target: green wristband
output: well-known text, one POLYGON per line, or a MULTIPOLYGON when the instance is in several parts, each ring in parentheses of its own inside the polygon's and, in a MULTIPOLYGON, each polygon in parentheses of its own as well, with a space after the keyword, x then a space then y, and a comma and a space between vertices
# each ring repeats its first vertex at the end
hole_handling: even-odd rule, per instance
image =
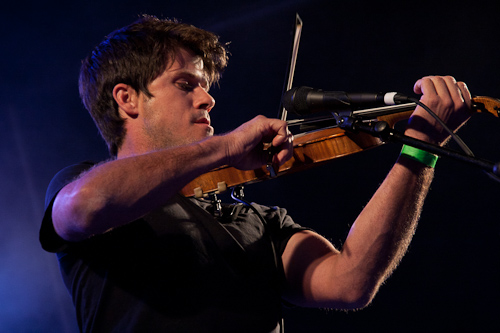
POLYGON ((434 154, 428 152, 411 146, 403 145, 400 155, 405 156, 409 158, 419 162, 429 167, 434 168, 438 159, 438 156, 434 154))

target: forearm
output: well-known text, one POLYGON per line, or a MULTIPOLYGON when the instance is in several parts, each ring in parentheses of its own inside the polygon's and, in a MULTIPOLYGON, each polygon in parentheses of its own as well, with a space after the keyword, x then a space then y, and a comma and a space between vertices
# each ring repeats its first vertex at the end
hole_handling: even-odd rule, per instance
POLYGON ((288 243, 282 257, 287 281, 284 297, 295 304, 305 306, 351 309, 364 307, 370 302, 381 284, 397 265, 407 249, 421 211, 425 195, 428 191, 434 170, 423 166, 419 163, 402 157, 395 165, 377 191, 352 226, 341 251, 336 250, 323 236, 310 232, 303 232, 295 234, 288 243))
POLYGON ((266 139, 282 150, 274 157, 280 165, 290 158, 292 153, 292 135, 288 130, 284 121, 258 116, 229 133, 221 136, 210 137, 197 143, 165 149, 144 154, 120 158, 96 167, 62 189, 54 203, 52 215, 55 231, 66 240, 77 241, 86 238, 93 234, 103 233, 111 228, 131 222, 163 204, 189 182, 196 177, 221 165, 228 165, 247 170, 256 169, 265 163, 267 155, 259 145, 266 139))
POLYGON ((367 303, 375 294, 381 283, 387 278, 397 265, 406 251, 413 235, 422 209, 424 199, 428 191, 433 176, 434 170, 414 161, 401 157, 394 166, 385 180, 354 223, 345 242, 338 260, 338 265, 350 273, 349 282, 351 287, 359 288, 359 292, 367 303))
MULTIPOLYGON (((341 259, 347 258, 353 261, 348 264, 357 269, 360 277, 355 283, 375 293, 378 287, 396 266, 406 251, 416 226, 423 205, 423 201, 428 191, 434 172, 433 168, 425 167, 422 163, 401 157, 354 224, 342 250, 341 259)), ((454 131, 470 117, 470 93, 463 82, 458 82, 452 77, 427 77, 417 81, 414 88, 415 93, 423 93, 421 101, 432 109, 454 131)), ((414 138, 437 144, 442 144, 446 141, 449 134, 431 117, 422 108, 417 107, 411 118, 406 130, 405 134, 414 138)))
POLYGON ((225 154, 221 148, 221 137, 213 137, 198 143, 119 159, 99 165, 87 172, 78 179, 64 187, 55 199, 53 210, 53 221, 56 232, 65 239, 73 241, 84 239, 93 234, 102 233, 111 228, 125 224, 142 216, 147 212, 158 207, 180 190, 184 185, 197 176, 206 172, 219 165, 224 164, 225 154))

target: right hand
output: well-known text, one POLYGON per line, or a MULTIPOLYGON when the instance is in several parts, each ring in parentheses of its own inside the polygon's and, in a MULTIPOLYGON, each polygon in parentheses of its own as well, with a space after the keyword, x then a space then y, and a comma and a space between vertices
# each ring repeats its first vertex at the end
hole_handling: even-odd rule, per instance
POLYGON ((270 143, 281 150, 273 156, 273 164, 281 165, 291 158, 293 151, 293 136, 288 129, 286 122, 278 119, 272 119, 261 116, 256 117, 240 126, 234 130, 224 135, 227 165, 235 167, 242 170, 251 170, 256 169, 264 165, 268 162, 268 153, 263 148, 263 143, 270 143))

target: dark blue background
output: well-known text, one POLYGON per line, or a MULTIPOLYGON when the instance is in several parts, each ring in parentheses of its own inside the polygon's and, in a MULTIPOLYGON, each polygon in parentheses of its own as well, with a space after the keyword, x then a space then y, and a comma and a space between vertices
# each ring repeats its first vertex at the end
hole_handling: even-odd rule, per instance
MULTIPOLYGON (((304 25, 294 85, 306 85, 329 90, 360 91, 397 91, 411 95, 414 82, 422 76, 430 74, 450 74, 467 83, 473 94, 500 97, 499 36, 499 2, 407 2, 402 4, 367 1, 218 1, 212 4, 207 1, 122 1, 17 2, 2 6, 0 50, 0 115, 0 203, 0 332, 77 332, 70 298, 62 283, 54 255, 43 252, 38 243, 38 228, 43 212, 44 192, 52 176, 66 165, 87 159, 100 160, 107 158, 105 146, 78 98, 77 79, 81 59, 108 33, 131 22, 141 13, 177 18, 215 32, 230 45, 232 56, 220 88, 212 91, 218 103, 211 116, 217 133, 225 132, 260 113, 273 118, 277 114, 289 51, 291 26, 296 12, 301 15, 304 25)), ((286 309, 286 332, 499 331, 500 261, 498 202, 500 186, 476 168, 442 158, 437 165, 436 178, 426 202, 419 227, 406 257, 367 309, 350 313, 312 309, 286 309)), ((264 204, 285 206, 298 223, 314 228, 340 246, 350 225, 383 179, 397 157, 400 145, 390 144, 370 151, 340 159, 322 167, 246 187, 247 198, 264 204)), ((497 118, 477 115, 459 132, 477 156, 500 162, 500 124, 497 118)))

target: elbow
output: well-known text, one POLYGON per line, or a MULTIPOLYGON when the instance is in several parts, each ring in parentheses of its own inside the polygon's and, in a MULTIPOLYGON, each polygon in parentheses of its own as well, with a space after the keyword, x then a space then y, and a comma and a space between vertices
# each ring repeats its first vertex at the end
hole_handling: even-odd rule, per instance
POLYGON ((357 310, 362 309, 368 306, 372 301, 375 295, 375 293, 360 293, 360 294, 348 300, 346 310, 357 310))
POLYGON ((337 304, 337 308, 344 310, 359 310, 364 308, 370 305, 376 294, 378 290, 378 287, 373 287, 369 288, 352 288, 346 293, 342 299, 341 304, 337 304))
POLYGON ((72 191, 66 191, 63 189, 57 196, 54 202, 52 210, 52 219, 55 231, 60 237, 67 241, 74 242, 83 240, 96 233, 98 224, 96 218, 101 210, 102 205, 94 198, 90 197, 86 190, 81 188, 78 192, 72 191))

